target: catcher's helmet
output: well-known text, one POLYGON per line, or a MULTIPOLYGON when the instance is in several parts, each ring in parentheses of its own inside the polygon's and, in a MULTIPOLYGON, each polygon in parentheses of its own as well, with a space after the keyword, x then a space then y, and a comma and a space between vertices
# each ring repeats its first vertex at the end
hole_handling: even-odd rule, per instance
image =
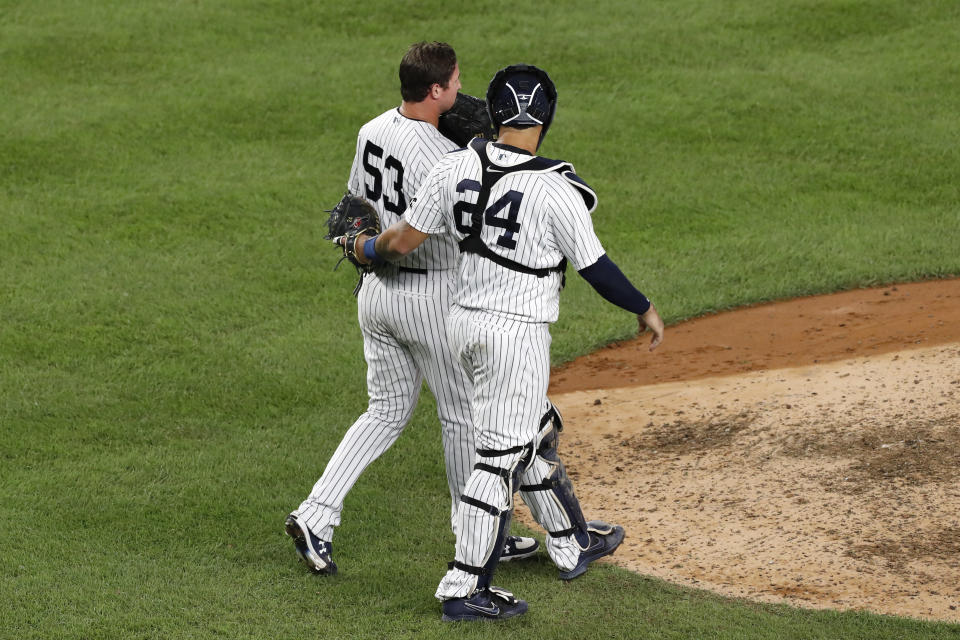
POLYGON ((555 115, 557 100, 556 88, 546 72, 532 65, 518 64, 501 69, 490 82, 486 96, 487 106, 491 119, 497 129, 503 125, 516 128, 525 128, 533 126, 543 125, 538 145, 543 139, 555 115))

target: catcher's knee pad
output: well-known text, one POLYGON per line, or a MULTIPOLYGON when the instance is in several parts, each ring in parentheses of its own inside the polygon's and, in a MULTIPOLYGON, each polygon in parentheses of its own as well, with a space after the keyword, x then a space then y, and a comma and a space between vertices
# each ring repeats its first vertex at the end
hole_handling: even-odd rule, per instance
POLYGON ((550 536, 557 538, 575 535, 578 543, 582 546, 589 544, 587 525, 572 484, 558 453, 559 433, 562 429, 562 419, 555 406, 551 404, 542 419, 533 461, 522 475, 519 490, 535 519, 546 529, 550 536))
POLYGON ((482 588, 489 585, 503 547, 513 511, 513 493, 518 485, 520 475, 526 468, 532 456, 533 446, 533 444, 502 450, 478 449, 474 470, 462 494, 457 526, 458 535, 457 556, 451 566, 478 576, 477 587, 482 588))

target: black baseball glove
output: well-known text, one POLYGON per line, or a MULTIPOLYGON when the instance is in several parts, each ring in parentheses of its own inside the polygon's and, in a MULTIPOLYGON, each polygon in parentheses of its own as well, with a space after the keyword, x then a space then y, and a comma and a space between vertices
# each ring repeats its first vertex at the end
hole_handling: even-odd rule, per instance
POLYGON ((458 93, 453 108, 440 115, 438 127, 441 133, 459 146, 464 148, 474 136, 492 140, 496 139, 496 133, 494 129, 484 100, 464 93, 458 93))
POLYGON ((370 265, 361 263, 357 258, 356 251, 357 237, 362 234, 373 236, 381 232, 381 223, 377 211, 366 199, 347 193, 333 209, 329 211, 330 215, 327 221, 328 232, 325 238, 342 247, 344 255, 334 269, 339 266, 344 259, 348 260, 360 271, 370 271, 370 265))

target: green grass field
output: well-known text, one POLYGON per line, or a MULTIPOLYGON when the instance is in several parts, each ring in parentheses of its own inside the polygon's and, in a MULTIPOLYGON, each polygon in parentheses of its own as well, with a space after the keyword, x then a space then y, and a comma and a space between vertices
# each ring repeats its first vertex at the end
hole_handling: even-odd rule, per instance
MULTIPOLYGON (((499 626, 444 626, 432 593, 453 551, 434 402, 426 393, 402 440, 366 472, 350 496, 335 543, 341 576, 317 580, 298 565, 281 523, 312 486, 345 429, 365 406, 364 369, 349 268, 331 272, 337 256, 323 241, 325 212, 343 193, 359 125, 399 101, 396 64, 411 41, 449 40, 459 53, 464 91, 480 96, 496 69, 524 61, 546 67, 560 88, 559 114, 541 152, 572 161, 601 196, 594 223, 611 256, 655 301, 668 323, 758 301, 885 283, 960 274, 960 107, 960 4, 938 0, 694 0, 534 4, 359 1, 351 5, 280 0, 0 0, 0 638, 474 638, 959 638, 960 627, 857 613, 814 612, 728 600, 676 587, 611 567, 599 567, 571 585, 560 584, 548 560, 500 568, 497 582, 531 602, 530 614, 499 626)), ((572 276, 553 335, 556 364, 631 333, 634 321, 572 276)))

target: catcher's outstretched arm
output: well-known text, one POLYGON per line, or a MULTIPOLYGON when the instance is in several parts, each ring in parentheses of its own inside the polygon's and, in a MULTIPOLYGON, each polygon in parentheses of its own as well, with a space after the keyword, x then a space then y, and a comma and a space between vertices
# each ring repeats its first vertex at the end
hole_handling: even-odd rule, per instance
POLYGON ((418 230, 409 225, 405 220, 401 220, 396 223, 376 236, 361 235, 357 237, 357 245, 364 248, 356 253, 360 263, 367 264, 385 261, 394 262, 408 254, 421 245, 429 235, 418 230))
POLYGON ((386 261, 395 261, 410 253, 424 242, 429 234, 420 231, 410 225, 404 220, 400 220, 384 231, 376 238, 374 247, 377 254, 386 261))

